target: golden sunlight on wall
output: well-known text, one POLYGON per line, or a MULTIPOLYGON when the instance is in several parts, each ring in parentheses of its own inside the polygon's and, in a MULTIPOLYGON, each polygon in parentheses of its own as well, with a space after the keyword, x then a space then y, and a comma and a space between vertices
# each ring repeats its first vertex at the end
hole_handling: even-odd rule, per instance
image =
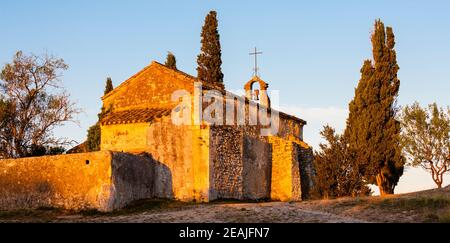
POLYGON ((271 200, 288 201, 296 201, 301 200, 299 166, 299 164, 294 153, 294 142, 277 137, 269 137, 269 141, 272 145, 272 173, 271 196, 271 200))
POLYGON ((70 155, 50 156, 10 160, 2 160, 0 163, 0 170, 2 174, 0 177, 0 204, 1 208, 30 208, 46 206, 67 208, 72 209, 95 208, 109 208, 111 193, 112 176, 111 167, 112 154, 108 152, 101 152, 99 153, 77 154, 70 155))
POLYGON ((147 137, 146 135, 149 127, 149 123, 137 123, 133 124, 123 124, 103 126, 101 128, 101 150, 108 150, 122 152, 141 152, 145 150, 147 143, 147 137))

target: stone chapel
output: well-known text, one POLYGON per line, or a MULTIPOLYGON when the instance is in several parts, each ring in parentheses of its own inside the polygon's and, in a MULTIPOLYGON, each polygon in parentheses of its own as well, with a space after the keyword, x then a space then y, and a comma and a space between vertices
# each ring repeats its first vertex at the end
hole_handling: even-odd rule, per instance
MULTIPOLYGON (((181 200, 209 201, 217 199, 268 199, 286 201, 296 201, 307 197, 312 183, 311 178, 312 168, 311 149, 303 140, 303 131, 306 121, 279 111, 279 128, 276 134, 261 136, 258 132, 262 125, 258 123, 251 125, 246 124, 216 125, 202 121, 195 125, 174 125, 171 118, 178 101, 173 101, 172 94, 178 90, 185 90, 194 100, 195 84, 201 83, 203 93, 215 89, 225 96, 227 92, 222 84, 216 84, 201 82, 194 77, 180 71, 171 69, 157 62, 153 62, 102 98, 104 107, 109 111, 101 121, 101 149, 131 153, 148 153, 157 163, 155 178, 155 196, 161 198, 173 198, 181 200)), ((235 96, 236 100, 240 100, 248 111, 253 106, 257 109, 270 109, 270 99, 268 95, 268 84, 255 75, 244 87, 246 93, 244 97, 235 96), (255 83, 259 84, 260 90, 253 89, 255 83)), ((245 111, 247 123, 249 113, 245 111)))
POLYGON ((158 198, 164 198, 185 201, 207 202, 218 199, 298 201, 309 197, 313 174, 312 150, 303 140, 303 131, 306 121, 271 108, 271 98, 268 91, 268 84, 256 75, 244 85, 245 95, 239 96, 226 91, 223 84, 202 82, 187 74, 167 67, 157 62, 153 62, 102 98, 106 113, 101 120, 101 151, 29 158, 0 160, 0 209, 23 209, 43 207, 54 207, 75 210, 95 209, 101 211, 112 211, 125 207, 135 200, 158 198), (173 119, 183 115, 187 122, 179 124, 173 119), (220 120, 221 113, 226 114, 226 123, 215 123, 220 120), (215 104, 214 109, 209 110, 211 104, 215 104), (255 89, 255 84, 259 84, 259 90, 255 89), (182 92, 184 96, 173 96, 182 92), (208 98, 213 92, 214 98, 208 98), (214 120, 206 119, 209 115, 214 120), (270 117, 270 123, 265 122, 270 117))

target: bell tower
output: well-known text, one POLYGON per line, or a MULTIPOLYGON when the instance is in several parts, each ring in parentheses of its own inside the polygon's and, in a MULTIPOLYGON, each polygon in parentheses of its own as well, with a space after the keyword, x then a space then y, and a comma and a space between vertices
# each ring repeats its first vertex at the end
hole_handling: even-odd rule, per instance
POLYGON ((262 52, 258 52, 256 46, 255 49, 253 53, 249 53, 250 55, 254 55, 255 56, 255 60, 254 75, 251 80, 246 83, 244 87, 246 95, 246 98, 255 102, 257 102, 261 105, 265 106, 270 109, 270 99, 268 96, 267 89, 269 85, 259 77, 258 72, 259 69, 257 63, 257 55, 262 54, 262 52), (254 84, 256 83, 260 84, 259 85, 259 89, 254 89, 254 84))
POLYGON ((268 96, 267 89, 269 85, 267 83, 257 76, 254 76, 251 80, 246 83, 244 87, 246 95, 246 98, 255 102, 257 102, 261 105, 265 106, 270 109, 270 99, 268 96), (258 83, 260 88, 258 91, 258 89, 254 89, 254 83, 258 83))

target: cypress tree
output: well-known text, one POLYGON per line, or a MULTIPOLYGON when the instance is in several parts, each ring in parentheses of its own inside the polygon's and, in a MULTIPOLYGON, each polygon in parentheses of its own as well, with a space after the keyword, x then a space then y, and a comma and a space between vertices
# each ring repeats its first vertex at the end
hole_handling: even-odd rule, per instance
POLYGON ((176 70, 177 70, 176 63, 176 58, 174 54, 170 52, 169 52, 166 59, 165 65, 170 68, 176 70))
POLYGON ((320 143, 320 152, 316 152, 314 156, 314 166, 315 170, 313 195, 318 198, 332 198, 336 197, 370 195, 371 191, 364 181, 364 177, 359 168, 359 164, 357 164, 353 157, 354 155, 347 145, 346 137, 336 133, 333 127, 325 126, 321 134, 326 141, 326 143, 320 143))
POLYGON ((104 95, 106 95, 114 89, 113 87, 112 80, 110 77, 108 77, 106 83, 105 89, 104 91, 104 95))
POLYGON ((396 119, 397 112, 396 101, 400 85, 400 81, 397 76, 399 68, 396 59, 395 38, 391 27, 385 28, 384 24, 378 19, 375 24, 375 30, 372 36, 373 54, 373 63, 370 61, 365 61, 361 73, 361 79, 355 91, 355 96, 349 105, 350 112, 345 133, 348 138, 350 149, 355 150, 356 159, 362 166, 367 182, 373 184, 377 184, 382 195, 394 193, 394 189, 403 173, 405 161, 401 153, 400 136, 400 123, 396 119))
POLYGON ((201 49, 201 53, 198 57, 197 61, 198 65, 197 71, 198 73, 198 78, 202 81, 213 83, 215 82, 219 83, 223 83, 223 74, 221 68, 222 62, 221 57, 221 53, 220 36, 218 30, 217 12, 211 10, 205 19, 205 23, 202 29, 201 38, 202 38, 201 43, 202 45, 201 49))
MULTIPOLYGON (((88 130, 87 139, 86 144, 88 151, 100 151, 101 147, 101 132, 100 121, 105 114, 107 113, 106 108, 102 107, 101 111, 98 115, 98 120, 95 125, 91 126, 88 130)), ((112 78, 108 77, 106 83, 105 88, 104 95, 106 95, 113 90, 112 78)))
POLYGON ((99 122, 96 123, 96 124, 92 126, 88 129, 88 133, 87 138, 86 145, 89 152, 98 151, 100 151, 101 141, 101 128, 99 122))

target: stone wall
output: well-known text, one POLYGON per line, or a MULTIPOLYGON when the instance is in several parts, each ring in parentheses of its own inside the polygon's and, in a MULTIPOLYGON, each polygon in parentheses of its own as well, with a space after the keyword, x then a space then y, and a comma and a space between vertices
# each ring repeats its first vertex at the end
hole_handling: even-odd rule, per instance
POLYGON ((260 199, 266 199, 270 197, 271 174, 271 146, 264 137, 255 136, 257 127, 248 126, 244 127, 232 126, 211 126, 210 153, 213 169, 213 192, 217 199, 249 199, 253 200, 260 199))
POLYGON ((40 207, 55 207, 73 210, 96 209, 102 211, 109 211, 120 208, 132 201, 140 199, 153 197, 153 178, 154 165, 153 161, 147 157, 108 152, 108 151, 101 152, 77 154, 6 160, 0 160, 0 209, 28 209, 40 207))
MULTIPOLYGON (((147 152, 157 164, 154 175, 155 183, 154 191, 156 197, 177 199, 187 201, 209 201, 217 198, 248 199, 257 199, 268 198, 273 194, 276 200, 295 200, 301 196, 300 173, 301 151, 294 148, 295 142, 303 140, 303 127, 307 122, 280 112, 280 128, 278 134, 274 134, 274 143, 261 136, 261 125, 249 126, 250 106, 255 107, 256 103, 250 102, 243 97, 236 97, 235 106, 241 101, 245 104, 246 126, 215 126, 204 121, 203 125, 174 126, 168 116, 157 120, 150 120, 146 123, 131 123, 123 125, 102 125, 102 149, 129 152, 147 152)), ((172 70, 155 62, 122 84, 112 92, 103 98, 104 106, 116 111, 154 107, 170 109, 177 104, 171 101, 171 94, 177 90, 185 90, 193 94, 195 78, 180 72, 172 70)), ((207 85, 203 87, 203 93, 212 88, 207 85)), ((203 108, 208 107, 207 103, 203 100, 203 108)), ((224 111, 228 108, 224 105, 224 111)), ((138 120, 128 122, 140 122, 138 120)))
POLYGON ((292 183, 291 181, 292 187, 291 197, 289 200, 295 201, 299 201, 302 200, 302 195, 307 193, 302 190, 303 184, 301 171, 302 163, 303 161, 300 160, 302 151, 297 149, 299 146, 297 143, 293 142, 292 145, 292 152, 291 177, 292 183))
POLYGON ((153 198, 155 197, 155 189, 157 186, 155 182, 157 168, 168 171, 168 168, 154 160, 148 154, 137 155, 113 152, 112 155, 112 182, 114 194, 109 209, 110 210, 122 208, 129 203, 137 200, 153 198))
POLYGON ((104 126, 101 126, 101 150, 106 150, 122 152, 145 152, 147 145, 147 138, 146 134, 148 134, 149 124, 147 123, 136 123, 132 124, 120 124, 104 126))
POLYGON ((279 131, 277 135, 277 136, 286 139, 290 139, 293 137, 296 139, 303 141, 303 132, 304 126, 305 124, 295 119, 290 116, 280 112, 280 116, 279 131))
POLYGON ((259 136, 260 126, 177 126, 172 124, 170 117, 164 117, 151 123, 143 123, 102 126, 102 149, 135 153, 140 152, 147 152, 155 162, 154 185, 155 196, 161 198, 171 198, 186 201, 210 201, 216 199, 259 199, 270 198, 283 201, 299 200, 301 197, 306 198, 312 185, 311 179, 312 163, 309 156, 308 146, 299 139, 299 133, 293 133, 298 136, 289 135, 288 131, 300 130, 303 125, 283 119, 280 128, 285 136, 273 136, 269 138, 259 136))
POLYGON ((313 148, 306 146, 302 146, 298 143, 295 147, 297 156, 297 160, 299 161, 300 168, 301 184, 302 198, 303 200, 310 199, 312 190, 314 186, 314 180, 313 180, 315 172, 313 160, 314 160, 313 153, 313 148))
POLYGON ((244 148, 243 159, 243 175, 244 181, 243 186, 244 194, 244 198, 253 200, 260 199, 269 199, 271 190, 272 160, 272 146, 264 139, 257 137, 245 136, 243 143, 244 148))
POLYGON ((209 129, 204 129, 200 126, 176 126, 171 123, 170 117, 166 117, 165 119, 150 125, 147 135, 147 145, 145 151, 152 155, 154 160, 167 167, 171 175, 167 177, 167 173, 157 170, 155 175, 156 187, 156 196, 164 198, 174 198, 185 201, 209 201, 210 176, 209 155, 209 129))
POLYGON ((222 199, 243 199, 243 167, 243 132, 230 126, 223 126, 219 127, 211 127, 210 154, 213 170, 214 172, 212 176, 213 184, 212 182, 214 197, 222 199))
POLYGON ((145 152, 149 154, 156 163, 154 178, 155 184, 155 196, 161 198, 172 198, 185 201, 195 200, 196 201, 208 201, 210 196, 209 193, 210 177, 209 154, 209 129, 202 128, 201 126, 177 126, 172 124, 171 117, 163 117, 151 123, 140 123, 120 125, 110 125, 102 126, 102 149, 134 153, 139 152, 145 152))
POLYGON ((272 145, 272 174, 271 195, 271 199, 282 201, 296 201, 301 200, 300 173, 299 161, 297 160, 298 156, 295 149, 294 142, 277 137, 269 137, 269 141, 272 145))

